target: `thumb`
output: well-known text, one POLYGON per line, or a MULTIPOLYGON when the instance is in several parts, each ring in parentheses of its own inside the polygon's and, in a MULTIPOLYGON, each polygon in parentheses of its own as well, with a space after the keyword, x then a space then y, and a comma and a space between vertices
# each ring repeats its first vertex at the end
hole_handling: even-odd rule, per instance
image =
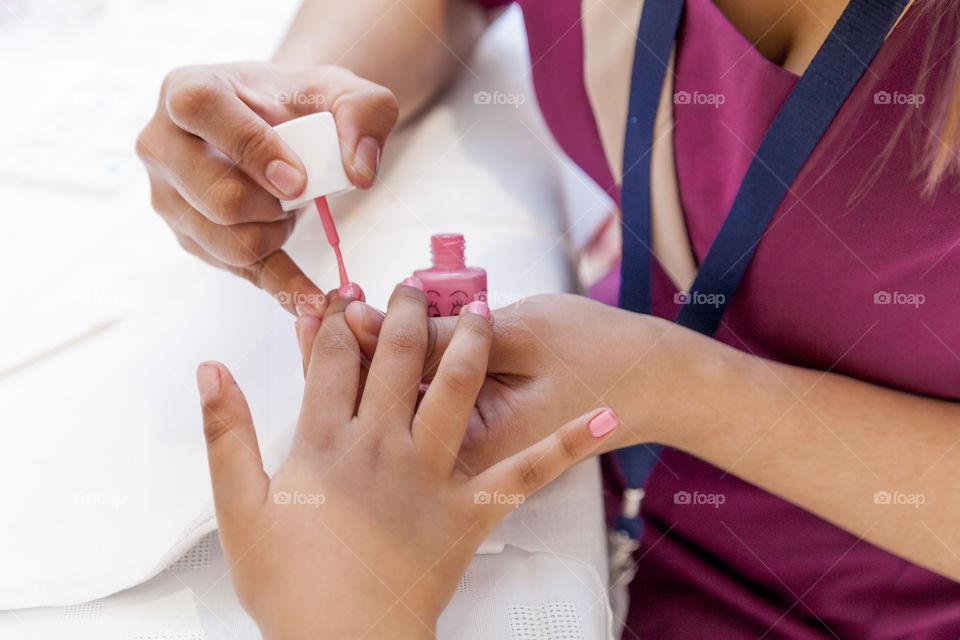
POLYGON ((351 182, 361 190, 371 187, 378 171, 381 153, 387 138, 398 121, 399 107, 396 97, 389 89, 357 77, 340 93, 332 103, 331 109, 340 138, 341 152, 345 170, 351 182))
POLYGON ((264 470, 250 411, 244 396, 226 367, 216 362, 205 362, 197 368, 197 383, 201 398, 203 421, 215 506, 221 526, 245 515, 262 503, 267 491, 269 479, 264 470))

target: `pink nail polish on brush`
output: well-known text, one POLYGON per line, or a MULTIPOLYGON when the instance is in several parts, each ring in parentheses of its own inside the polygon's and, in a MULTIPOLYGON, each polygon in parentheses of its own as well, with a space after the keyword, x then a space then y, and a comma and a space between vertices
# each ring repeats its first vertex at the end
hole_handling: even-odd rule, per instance
POLYGON ((456 316, 464 306, 474 301, 487 301, 487 282, 486 271, 481 268, 467 266, 465 262, 465 241, 463 235, 459 234, 446 233, 433 235, 431 239, 432 267, 415 271, 413 275, 421 280, 428 299, 428 316, 456 316))
POLYGON ((322 112, 308 115, 282 123, 274 128, 278 135, 298 156, 306 169, 307 183, 299 198, 281 201, 282 210, 287 211, 299 209, 313 201, 318 211, 328 241, 335 252, 338 264, 340 287, 338 291, 341 296, 360 299, 364 296, 360 286, 349 281, 339 246, 339 237, 325 197, 354 189, 343 167, 339 137, 332 113, 322 112))
POLYGON ((329 244, 334 250, 338 265, 340 284, 338 291, 340 296, 359 299, 363 296, 362 291, 358 284, 350 282, 346 271, 342 253, 339 246, 339 237, 325 196, 320 196, 315 199, 315 203, 329 244))

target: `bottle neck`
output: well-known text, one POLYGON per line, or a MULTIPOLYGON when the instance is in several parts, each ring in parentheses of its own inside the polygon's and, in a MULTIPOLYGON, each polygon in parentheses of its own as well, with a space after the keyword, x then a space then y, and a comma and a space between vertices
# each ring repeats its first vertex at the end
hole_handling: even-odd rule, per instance
POLYGON ((459 234, 438 234, 431 237, 431 243, 432 263, 434 268, 442 270, 456 270, 465 268, 465 242, 463 236, 459 234))

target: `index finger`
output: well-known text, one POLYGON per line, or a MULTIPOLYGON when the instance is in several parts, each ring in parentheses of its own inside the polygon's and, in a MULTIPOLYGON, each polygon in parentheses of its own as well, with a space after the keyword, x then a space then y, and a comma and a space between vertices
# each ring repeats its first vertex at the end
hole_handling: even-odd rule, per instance
POLYGON ((170 79, 166 99, 166 108, 170 118, 180 128, 203 139, 221 151, 245 173, 278 199, 288 200, 297 198, 306 186, 306 173, 302 162, 266 121, 258 115, 238 97, 230 84, 215 74, 197 69, 184 69, 170 79))

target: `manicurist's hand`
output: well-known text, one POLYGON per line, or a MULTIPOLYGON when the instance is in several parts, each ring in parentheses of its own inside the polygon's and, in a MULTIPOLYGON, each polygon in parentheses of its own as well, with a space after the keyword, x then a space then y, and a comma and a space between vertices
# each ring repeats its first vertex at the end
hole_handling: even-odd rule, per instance
POLYGON ((161 88, 157 111, 138 137, 136 150, 149 172, 153 205, 186 250, 209 263, 245 277, 274 296, 291 312, 321 314, 327 302, 319 290, 282 249, 296 222, 294 214, 282 212, 278 199, 294 199, 305 189, 306 177, 302 162, 271 128, 277 124, 312 112, 332 112, 341 138, 343 164, 351 183, 362 189, 372 186, 381 149, 398 116, 398 104, 390 90, 360 78, 345 69, 332 66, 302 67, 254 62, 180 68, 168 74, 161 88))
POLYGON ((361 350, 343 315, 349 300, 333 297, 323 319, 304 315, 297 320, 298 338, 307 360, 303 406, 289 457, 272 479, 264 473, 249 409, 235 381, 221 364, 204 363, 197 372, 220 537, 240 601, 268 638, 432 638, 436 622, 480 542, 513 505, 595 451, 612 435, 617 419, 611 412, 597 409, 557 429, 551 436, 473 477, 457 469, 456 455, 484 380, 493 330, 485 305, 472 307, 452 327, 430 387, 421 398, 419 388, 429 344, 425 294, 414 287, 398 286, 378 331, 378 346, 368 367, 362 363, 361 350))
MULTIPOLYGON (((559 425, 595 407, 610 406, 621 418, 619 434, 604 446, 608 449, 643 442, 664 442, 663 436, 678 420, 672 408, 691 401, 684 396, 696 382, 689 363, 706 363, 710 357, 699 341, 673 340, 691 332, 653 317, 623 311, 574 294, 538 295, 493 312, 495 335, 490 354, 488 376, 479 393, 459 457, 463 470, 476 473, 545 437, 559 425)), ((366 355, 377 352, 383 315, 370 305, 356 301, 349 306, 345 316, 366 355)), ((426 375, 454 338, 455 318, 430 318, 426 375)))

